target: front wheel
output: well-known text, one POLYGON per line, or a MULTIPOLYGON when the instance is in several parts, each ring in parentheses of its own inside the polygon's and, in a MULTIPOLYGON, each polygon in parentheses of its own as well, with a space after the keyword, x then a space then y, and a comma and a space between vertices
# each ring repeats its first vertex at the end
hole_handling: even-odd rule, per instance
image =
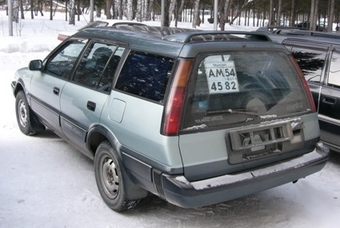
POLYGON ((126 190, 124 184, 125 180, 122 171, 120 163, 118 159, 117 153, 108 141, 103 141, 99 146, 96 152, 94 162, 95 176, 98 188, 99 191, 105 203, 112 209, 116 211, 120 212, 125 210, 134 208, 139 202, 139 200, 128 200, 126 197, 126 190))
POLYGON ((16 115, 17 121, 20 131, 26 135, 33 135, 37 132, 33 129, 31 122, 31 116, 32 114, 30 109, 25 95, 23 91, 19 91, 16 96, 16 115))

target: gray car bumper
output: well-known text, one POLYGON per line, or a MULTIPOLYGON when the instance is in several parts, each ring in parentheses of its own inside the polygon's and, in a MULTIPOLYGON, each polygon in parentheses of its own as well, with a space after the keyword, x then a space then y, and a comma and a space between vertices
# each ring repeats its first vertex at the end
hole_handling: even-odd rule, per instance
POLYGON ((162 179, 162 188, 164 192, 164 196, 166 200, 176 205, 183 207, 199 207, 218 203, 234 199, 278 186, 287 183, 292 182, 321 170, 325 165, 329 157, 329 149, 321 143, 318 143, 315 149, 311 152, 302 156, 258 169, 247 171, 249 172, 221 176, 204 180, 192 182, 187 181, 184 176, 171 176, 163 174, 162 179))

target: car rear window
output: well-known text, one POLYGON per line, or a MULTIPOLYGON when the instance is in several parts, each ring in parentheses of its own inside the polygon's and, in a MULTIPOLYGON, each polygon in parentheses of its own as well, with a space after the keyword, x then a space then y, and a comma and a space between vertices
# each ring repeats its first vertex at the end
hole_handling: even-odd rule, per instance
POLYGON ((184 130, 212 127, 220 127, 224 125, 235 125, 244 124, 249 122, 254 123, 277 118, 308 110, 310 110, 310 105, 301 80, 288 55, 284 53, 276 52, 231 52, 211 55, 200 56, 194 69, 187 97, 182 128, 184 130))

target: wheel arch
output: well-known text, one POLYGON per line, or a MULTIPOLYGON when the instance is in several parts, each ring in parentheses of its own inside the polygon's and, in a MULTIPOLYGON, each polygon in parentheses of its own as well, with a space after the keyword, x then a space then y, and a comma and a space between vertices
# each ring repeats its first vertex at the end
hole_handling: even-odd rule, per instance
POLYGON ((146 197, 148 193, 148 191, 144 189, 135 183, 130 176, 129 172, 124 165, 120 149, 121 145, 118 139, 114 135, 114 134, 105 127, 101 125, 96 125, 91 128, 88 133, 87 138, 87 146, 92 153, 94 158, 97 149, 100 144, 105 141, 109 141, 109 142, 116 151, 118 156, 121 169, 122 173, 125 177, 125 183, 127 198, 131 200, 140 199, 146 197))
POLYGON ((21 79, 19 79, 16 83, 14 87, 13 88, 13 93, 15 97, 19 91, 24 91, 25 95, 26 93, 25 88, 21 79))
POLYGON ((92 154, 94 158, 97 149, 100 144, 104 141, 108 140, 117 152, 119 157, 121 158, 120 151, 120 144, 117 138, 105 127, 101 125, 97 125, 92 127, 91 127, 89 131, 88 130, 87 138, 86 143, 87 141, 87 146, 92 153, 92 154))

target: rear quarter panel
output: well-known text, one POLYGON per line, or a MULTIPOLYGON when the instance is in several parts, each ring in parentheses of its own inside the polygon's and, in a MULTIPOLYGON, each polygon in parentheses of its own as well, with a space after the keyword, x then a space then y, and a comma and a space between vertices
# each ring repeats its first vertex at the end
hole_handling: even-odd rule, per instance
POLYGON ((104 109, 102 114, 101 123, 102 125, 109 126, 112 133, 118 140, 121 145, 120 150, 149 164, 161 170, 182 169, 182 161, 179 150, 177 136, 169 137, 161 135, 160 131, 164 106, 160 104, 115 91, 112 91, 108 104, 104 109))

